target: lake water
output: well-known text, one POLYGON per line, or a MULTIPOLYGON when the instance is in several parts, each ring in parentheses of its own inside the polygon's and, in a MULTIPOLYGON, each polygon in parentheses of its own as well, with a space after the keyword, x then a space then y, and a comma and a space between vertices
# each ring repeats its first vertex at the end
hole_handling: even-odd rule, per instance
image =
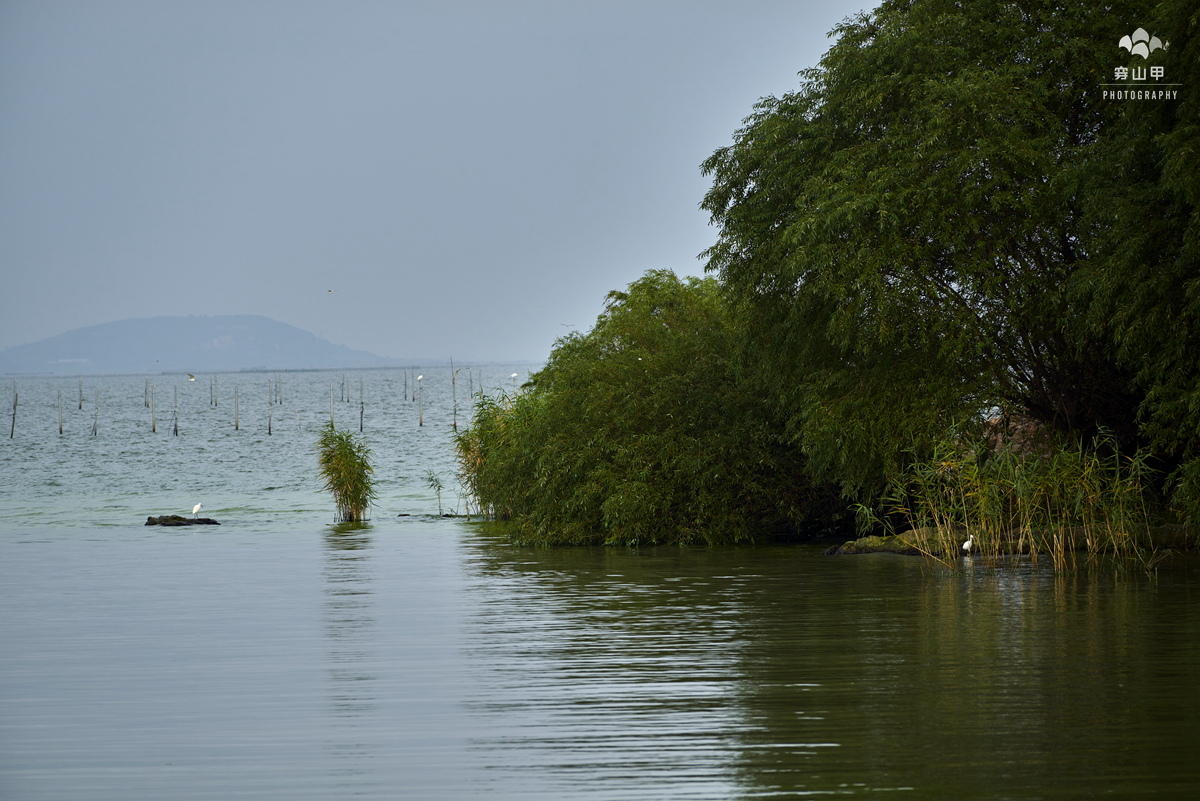
MULTIPOLYGON (((180 435, 160 409, 178 377, 157 376, 158 433, 151 433, 142 377, 84 379, 86 403, 78 410, 78 379, 20 379, 16 436, 0 445, 0 799, 662 798, 1195 798, 1200 788, 1200 564, 1192 553, 1171 556, 1153 576, 1104 570, 1055 576, 1048 560, 993 569, 979 561, 949 574, 907 556, 822 557, 819 544, 732 549, 542 550, 511 546, 495 525, 440 516, 425 471, 443 475, 442 506, 462 508, 454 493, 448 369, 424 368, 424 427, 397 371, 349 372, 353 403, 337 402, 342 373, 288 373, 266 435, 267 374, 220 375, 219 406, 210 407, 208 376, 180 385, 180 435), (363 379, 365 437, 375 451, 381 501, 366 526, 334 525, 332 501, 318 488, 312 444, 335 385, 335 417, 358 428, 358 378, 363 379), (141 526, 148 514, 185 513, 199 500, 221 527, 169 528, 141 526), (235 432, 230 392, 238 382, 240 415, 258 417, 235 432), (101 389, 98 434, 92 438, 92 387, 101 389), (58 436, 58 390, 63 390, 65 434, 58 436)), ((484 366, 485 389, 497 388, 530 366, 484 366)))

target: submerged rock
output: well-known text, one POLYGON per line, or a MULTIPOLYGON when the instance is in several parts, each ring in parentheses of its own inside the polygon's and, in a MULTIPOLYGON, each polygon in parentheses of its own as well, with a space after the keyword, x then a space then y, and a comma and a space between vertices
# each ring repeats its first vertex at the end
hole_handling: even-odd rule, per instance
POLYGON ((825 551, 825 555, 847 555, 867 553, 879 553, 883 552, 910 555, 915 555, 921 553, 913 544, 900 535, 892 536, 870 536, 848 541, 840 546, 833 546, 825 551))
POLYGON ((952 559, 962 555, 961 542, 974 537, 972 553, 1027 554, 1034 550, 1041 552, 1111 551, 1114 547, 1129 549, 1150 549, 1193 548, 1200 544, 1192 530, 1187 525, 1164 525, 1126 531, 1068 527, 1052 529, 1014 530, 988 533, 986 547, 964 527, 958 525, 951 531, 940 532, 935 528, 916 529, 889 536, 868 536, 833 546, 825 551, 825 555, 847 555, 884 552, 911 555, 925 554, 938 558, 947 555, 952 559))
POLYGON ((157 517, 151 516, 147 518, 145 525, 178 526, 207 525, 220 525, 220 523, 214 519, 210 518, 188 518, 178 515, 165 515, 157 517))

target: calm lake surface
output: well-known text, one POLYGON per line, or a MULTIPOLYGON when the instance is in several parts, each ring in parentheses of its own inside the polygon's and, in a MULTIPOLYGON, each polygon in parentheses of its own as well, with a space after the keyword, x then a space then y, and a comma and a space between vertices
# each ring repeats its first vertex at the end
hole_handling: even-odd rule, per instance
MULTIPOLYGON (((78 410, 78 379, 20 379, 16 435, 0 444, 0 799, 333 798, 697 798, 1195 798, 1200 789, 1200 565, 1194 554, 1175 554, 1152 575, 1103 569, 1055 576, 1047 559, 994 569, 978 560, 951 574, 898 555, 824 558, 818 545, 734 549, 542 550, 509 546, 496 525, 439 516, 426 471, 442 475, 442 507, 464 511, 454 490, 449 369, 423 367, 424 411, 405 397, 403 371, 348 372, 352 403, 338 402, 342 373, 286 373, 267 435, 267 374, 219 375, 219 406, 211 407, 209 376, 180 384, 179 437, 164 406, 180 376, 157 376, 158 432, 151 432, 142 376, 84 378, 85 409, 78 410), (369 525, 334 525, 332 501, 318 488, 313 440, 327 416, 331 381, 339 425, 359 424, 359 378, 363 380, 364 436, 375 451, 381 498, 369 525), (184 513, 200 500, 222 526, 169 529, 141 525, 149 514, 184 513), (242 429, 233 430, 232 387, 237 382, 242 429), (64 394, 64 435, 58 435, 58 390, 64 394)), ((484 365, 485 390, 523 380, 530 366, 484 365)), ((465 420, 465 370, 459 374, 460 426, 465 420)))

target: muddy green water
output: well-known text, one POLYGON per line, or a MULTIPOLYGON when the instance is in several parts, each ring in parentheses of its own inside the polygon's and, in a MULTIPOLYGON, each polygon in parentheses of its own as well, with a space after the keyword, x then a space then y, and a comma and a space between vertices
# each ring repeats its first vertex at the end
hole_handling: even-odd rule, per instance
POLYGON ((1182 559, 1153 580, 1097 574, 1057 577, 1042 567, 941 576, 902 556, 826 558, 806 546, 709 551, 547 551, 508 547, 478 527, 451 520, 364 529, 242 534, 223 530, 8 531, 0 544, 0 797, 9 799, 294 798, 745 798, 823 795, 930 798, 1190 798, 1200 786, 1199 740, 1200 621, 1195 561, 1182 559))
MULTIPOLYGON (((0 446, 0 799, 721 799, 826 797, 956 799, 1194 798, 1200 796, 1200 562, 1193 553, 1171 556, 1152 577, 1103 569, 1058 577, 1046 560, 993 570, 978 561, 951 575, 898 555, 822 558, 819 545, 707 550, 538 550, 508 546, 492 526, 436 517, 437 500, 419 481, 424 471, 449 465, 446 410, 434 390, 423 428, 410 404, 372 419, 384 490, 373 521, 363 528, 331 525, 332 508, 312 477, 311 428, 328 406, 329 376, 314 374, 294 432, 231 432, 221 411, 191 405, 181 437, 143 431, 142 379, 113 380, 111 416, 93 439, 87 405, 59 439, 55 383, 31 386, 14 442, 0 446), (144 516, 189 508, 196 491, 222 527, 147 529, 144 516)), ((398 374, 375 376, 378 399, 398 394, 398 374)), ((304 399, 301 376, 287 386, 304 399)))

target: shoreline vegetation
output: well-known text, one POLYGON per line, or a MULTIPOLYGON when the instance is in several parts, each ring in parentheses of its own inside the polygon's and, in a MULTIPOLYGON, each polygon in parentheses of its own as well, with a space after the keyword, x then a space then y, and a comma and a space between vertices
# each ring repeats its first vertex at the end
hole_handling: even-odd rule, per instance
POLYGON ((574 333, 558 341, 547 363, 519 391, 496 398, 476 395, 473 424, 455 436, 463 492, 481 514, 512 522, 517 541, 544 545, 569 544, 639 545, 749 542, 757 537, 820 530, 841 512, 835 487, 807 481, 800 450, 786 442, 738 364, 737 324, 714 279, 679 278, 666 271, 651 271, 622 292, 609 292, 606 308, 588 335, 574 333))
POLYGON ((317 444, 319 471, 325 487, 333 496, 337 509, 337 521, 345 523, 355 523, 364 521, 372 501, 376 498, 373 469, 370 463, 371 451, 364 441, 356 439, 350 430, 338 431, 331 420, 321 431, 317 444))
POLYGON ((888 2, 835 28, 836 42, 793 93, 761 99, 732 140, 701 165, 713 185, 701 202, 719 236, 702 256, 709 278, 684 280, 659 270, 614 293, 592 331, 558 340, 546 366, 511 396, 476 397, 474 424, 456 438, 463 491, 483 514, 511 522, 514 539, 541 544, 743 543, 767 537, 864 536, 910 548, 953 568, 970 536, 985 555, 1047 554, 1059 570, 1073 569, 1076 553, 1115 555, 1121 563, 1152 568, 1171 547, 1193 547, 1200 518, 1200 104, 1200 11, 1191 0, 1164 0, 1148 10, 1138 4, 939 2, 888 2), (1145 61, 1180 85, 1179 100, 1148 105, 1104 102, 1098 84, 1145 61), (1133 20, 1169 44, 1143 58, 1116 45, 1133 20))

